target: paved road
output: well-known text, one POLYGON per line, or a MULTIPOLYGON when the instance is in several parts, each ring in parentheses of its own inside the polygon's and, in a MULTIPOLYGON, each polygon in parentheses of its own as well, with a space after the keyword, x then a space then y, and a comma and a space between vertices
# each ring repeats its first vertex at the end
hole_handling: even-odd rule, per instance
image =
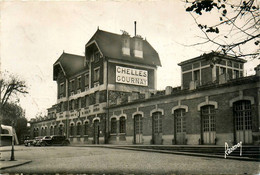
MULTIPOLYGON (((187 156, 168 154, 134 151, 92 147, 32 147, 16 146, 15 157, 17 159, 32 159, 31 163, 17 167, 5 169, 0 173, 70 173, 103 173, 110 174, 108 173, 147 174, 226 174, 259 174, 260 171, 259 162, 252 162, 233 160, 210 158, 187 156)), ((2 159, 9 159, 11 153, 5 151, 1 153, 2 159)))

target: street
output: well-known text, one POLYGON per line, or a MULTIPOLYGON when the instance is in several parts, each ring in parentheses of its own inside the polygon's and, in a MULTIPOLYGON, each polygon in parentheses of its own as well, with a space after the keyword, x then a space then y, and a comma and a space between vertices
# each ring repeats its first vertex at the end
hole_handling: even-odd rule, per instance
MULTIPOLYGON (((15 146, 15 160, 24 159, 32 160, 31 163, 12 168, 8 168, 0 171, 2 173, 100 173, 109 174, 113 173, 122 174, 181 174, 258 174, 260 170, 259 167, 259 162, 254 162, 233 160, 201 157, 176 155, 172 154, 167 154, 147 152, 114 149, 94 147, 35 147, 15 146)), ((10 151, 1 151, 1 159, 9 160, 10 156, 10 151)))

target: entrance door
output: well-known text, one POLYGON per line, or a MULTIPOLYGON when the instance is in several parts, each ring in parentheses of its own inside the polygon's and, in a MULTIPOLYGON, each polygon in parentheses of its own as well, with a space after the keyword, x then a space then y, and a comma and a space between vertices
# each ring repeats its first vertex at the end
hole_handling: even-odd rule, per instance
POLYGON ((251 144, 252 142, 252 121, 251 106, 251 102, 249 101, 245 101, 239 101, 234 103, 234 108, 235 126, 235 139, 237 143, 241 141, 246 144, 251 144))
POLYGON ((203 142, 205 144, 215 144, 216 133, 215 120, 215 109, 213 105, 206 105, 208 106, 204 106, 201 108, 202 122, 202 128, 203 134, 202 132, 203 142))
POLYGON ((134 140, 135 144, 141 144, 142 142, 142 117, 139 113, 138 115, 135 115, 134 118, 134 140))
POLYGON ((175 123, 176 139, 176 144, 180 144, 181 145, 186 144, 186 120, 184 116, 185 112, 185 109, 178 109, 174 111, 175 123))
POLYGON ((94 122, 94 141, 93 139, 94 143, 95 144, 99 144, 99 122, 100 121, 96 120, 94 122))
POLYGON ((152 118, 153 122, 152 120, 153 130, 153 143, 158 145, 162 144, 162 116, 161 112, 156 112, 152 114, 152 118))

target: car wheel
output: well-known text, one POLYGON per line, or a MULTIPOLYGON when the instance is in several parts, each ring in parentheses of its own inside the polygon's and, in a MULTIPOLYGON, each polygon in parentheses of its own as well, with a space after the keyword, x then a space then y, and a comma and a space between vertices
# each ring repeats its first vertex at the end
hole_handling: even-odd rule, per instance
POLYGON ((43 142, 39 144, 41 145, 39 146, 43 146, 47 145, 43 142))

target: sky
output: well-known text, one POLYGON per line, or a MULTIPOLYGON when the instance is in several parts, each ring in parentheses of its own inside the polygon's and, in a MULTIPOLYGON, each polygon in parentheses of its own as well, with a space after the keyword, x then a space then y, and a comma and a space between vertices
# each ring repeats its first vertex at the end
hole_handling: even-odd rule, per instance
MULTIPOLYGON (((26 119, 34 118, 37 113, 41 112, 46 113, 48 108, 57 102, 57 86, 55 81, 53 81, 53 64, 63 52, 80 55, 84 55, 84 46, 92 36, 96 32, 97 28, 114 33, 122 34, 121 30, 127 31, 132 37, 134 34, 134 21, 137 21, 137 33, 147 40, 159 54, 163 66, 158 68, 157 79, 157 89, 161 90, 168 86, 180 86, 181 82, 180 68, 177 64, 188 59, 190 59, 212 50, 214 46, 210 44, 206 46, 189 47, 185 46, 198 42, 200 31, 189 13, 185 12, 185 4, 180 0, 137 1, 80 1, 76 2, 62 1, 24 1, 0 2, 0 15, 1 20, 0 37, 1 72, 6 70, 25 80, 28 87, 29 94, 25 96, 20 96, 20 104, 25 110, 26 119)), ((245 64, 246 75, 254 74, 254 67, 259 64, 259 60, 250 60, 245 64)), ((206 22, 212 19, 205 17, 206 22)))

